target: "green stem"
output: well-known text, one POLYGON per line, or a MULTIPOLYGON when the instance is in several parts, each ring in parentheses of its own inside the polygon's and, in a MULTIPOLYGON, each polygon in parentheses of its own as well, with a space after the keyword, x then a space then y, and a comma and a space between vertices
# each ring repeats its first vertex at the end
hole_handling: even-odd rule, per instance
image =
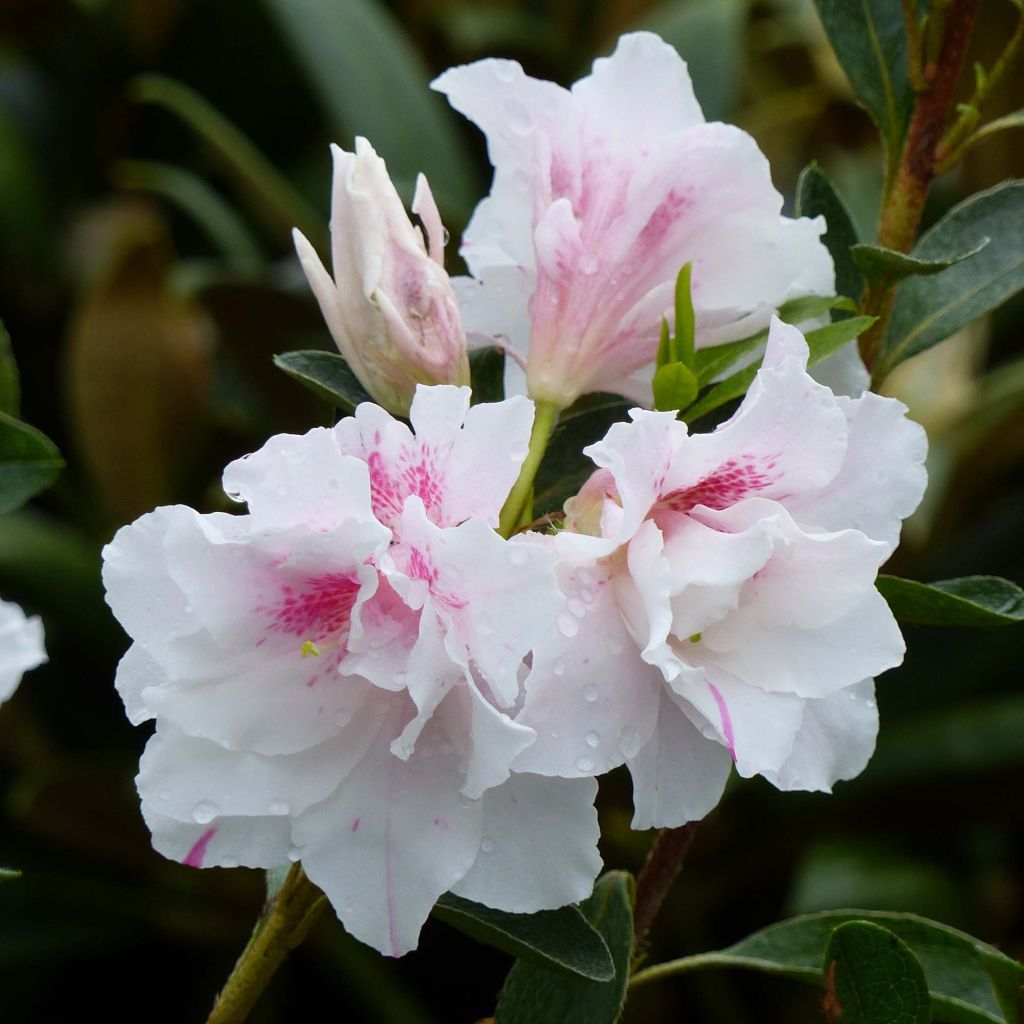
POLYGON ((652 966, 636 972, 629 980, 629 989, 705 967, 735 965, 735 959, 724 964, 720 955, 716 952, 709 952, 686 957, 652 966))
POLYGON ((699 822, 691 822, 680 827, 664 829, 660 831, 651 848, 637 880, 636 896, 634 914, 634 930, 637 949, 642 944, 660 909, 662 904, 681 868, 686 855, 692 843, 699 822))
POLYGON ((249 941, 217 998, 206 1024, 240 1024, 245 1021, 275 973, 290 952, 303 941, 327 904, 326 898, 304 873, 300 864, 295 864, 290 870, 278 894, 264 910, 249 941))
POLYGON ((535 407, 535 414, 527 456, 523 463, 520 474, 509 495, 501 512, 499 524, 499 533, 506 538, 510 537, 524 519, 532 519, 532 510, 527 508, 534 482, 560 409, 551 402, 537 401, 535 407))

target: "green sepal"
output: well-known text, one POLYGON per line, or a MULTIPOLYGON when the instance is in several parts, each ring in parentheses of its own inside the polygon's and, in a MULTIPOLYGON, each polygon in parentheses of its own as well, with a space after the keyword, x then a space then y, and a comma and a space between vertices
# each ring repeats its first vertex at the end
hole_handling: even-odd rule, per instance
POLYGON ((698 380, 693 371, 681 362, 673 362, 657 369, 652 380, 652 387, 654 398, 654 408, 659 411, 677 411, 691 404, 696 397, 699 389, 698 380))

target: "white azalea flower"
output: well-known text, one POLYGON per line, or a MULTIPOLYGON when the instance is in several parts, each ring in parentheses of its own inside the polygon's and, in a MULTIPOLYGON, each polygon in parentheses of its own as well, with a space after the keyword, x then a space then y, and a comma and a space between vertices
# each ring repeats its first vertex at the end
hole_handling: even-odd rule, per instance
POLYGON ((24 673, 46 662, 42 623, 38 616, 27 617, 19 606, 12 602, 0 601, 0 703, 11 697, 17 688, 24 673))
POLYGON ((158 509, 120 531, 104 552, 108 601, 135 642, 119 667, 117 683, 133 722, 158 721, 137 777, 144 811, 158 851, 191 866, 272 866, 299 859, 353 935, 395 957, 411 949, 436 898, 448 890, 514 913, 559 906, 587 896, 599 867, 594 779, 564 780, 510 773, 510 766, 535 733, 512 719, 520 704, 520 677, 535 636, 564 603, 553 573, 554 556, 539 544, 503 541, 492 528, 526 453, 533 408, 525 398, 470 409, 468 388, 419 388, 410 412, 415 434, 375 405, 364 405, 335 428, 274 437, 260 451, 227 467, 224 489, 248 505, 248 515, 203 515, 181 506, 158 509))
POLYGON ((872 677, 900 663, 905 648, 898 627, 873 581, 897 543, 901 520, 914 510, 924 492, 926 437, 899 402, 868 393, 858 399, 838 398, 806 373, 807 347, 799 331, 774 320, 762 369, 737 413, 712 433, 692 436, 672 414, 637 411, 587 451, 600 468, 567 508, 569 530, 550 541, 561 557, 560 578, 571 614, 536 645, 520 722, 537 729, 539 739, 519 756, 517 769, 573 777, 627 762, 634 777, 635 827, 672 826, 700 817, 717 802, 733 761, 742 776, 761 774, 783 789, 823 790, 862 771, 873 749, 877 730, 872 677))
POLYGON ((432 84, 485 133, 495 174, 490 195, 479 204, 465 235, 461 251, 473 277, 456 282, 467 332, 506 339, 510 354, 506 394, 525 389, 536 399, 563 407, 588 391, 611 391, 647 404, 662 316, 671 317, 675 280, 682 264, 691 262, 697 345, 708 346, 747 337, 767 325, 769 316, 790 297, 833 294, 833 263, 820 238, 825 229, 824 219, 793 219, 781 216, 782 198, 772 185, 768 164, 751 136, 732 126, 705 122, 684 63, 675 50, 650 32, 622 36, 612 57, 596 60, 592 73, 568 89, 529 77, 515 61, 488 59, 446 71, 432 84))

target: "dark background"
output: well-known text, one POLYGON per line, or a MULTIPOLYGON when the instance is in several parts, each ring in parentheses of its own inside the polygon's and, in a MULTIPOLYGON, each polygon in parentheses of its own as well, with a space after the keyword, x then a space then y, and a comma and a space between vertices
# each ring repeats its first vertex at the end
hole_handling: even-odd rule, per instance
MULTIPOLYGON (((814 157, 838 183, 870 241, 880 193, 880 152, 870 120, 855 104, 808 1, 509 0, 502 2, 300 0, 328 12, 330 31, 299 40, 284 30, 275 0, 5 0, 0 6, 0 306, 22 374, 24 418, 53 437, 69 462, 56 486, 27 508, 0 519, 0 595, 44 616, 50 663, 29 675, 0 714, 0 863, 23 868, 23 878, 0 887, 0 1020, 58 1022, 94 1009, 108 1020, 201 1021, 261 907, 264 880, 257 871, 190 871, 152 852, 131 781, 148 731, 128 726, 111 681, 127 641, 102 602, 98 551, 118 526, 159 504, 182 501, 206 512, 222 506, 218 473, 229 459, 258 447, 270 433, 328 422, 332 411, 271 366, 273 352, 331 344, 292 255, 287 228, 303 216, 322 234, 330 201, 328 143, 367 134, 409 196, 415 170, 426 169, 455 239, 490 178, 481 138, 424 88, 445 66, 491 55, 518 57, 531 73, 570 84, 628 28, 656 27, 687 56, 705 114, 744 126, 768 154, 778 188, 789 197, 799 169, 814 157), (163 107, 137 102, 136 75, 155 71, 188 84, 250 139, 296 194, 279 202, 270 175, 247 159, 234 163, 163 107)), ((845 906, 916 911, 953 924, 1024 957, 1024 705, 1020 629, 993 633, 907 630, 907 663, 879 682, 882 728, 877 755, 861 778, 828 795, 779 794, 760 780, 738 783, 700 831, 684 875, 653 933, 653 960, 722 946, 787 914, 845 906)), ((905 368, 888 385, 930 430, 932 486, 890 570, 927 580, 988 571, 1024 580, 1024 304, 1019 300, 905 368)), ((350 939, 331 917, 278 977, 253 1020, 270 1023, 325 1010, 334 1020, 396 1024, 469 1023, 490 1014, 509 960, 429 921, 418 951, 395 964, 350 939)), ((795 983, 718 971, 649 987, 629 1004, 626 1021, 793 1022, 820 1020, 816 993, 795 983)), ((968 194, 1023 171, 1020 134, 1006 133, 974 149, 960 170, 935 183, 926 221, 968 194)), ((606 864, 637 869, 652 836, 629 831, 629 783, 615 774, 603 780, 601 803, 606 864)), ((1013 24, 1011 4, 985 3, 971 54, 990 63, 1013 24)), ((1020 68, 993 98, 994 115, 1018 106, 1024 82, 1020 68)), ((216 125, 210 137, 239 152, 216 125)))

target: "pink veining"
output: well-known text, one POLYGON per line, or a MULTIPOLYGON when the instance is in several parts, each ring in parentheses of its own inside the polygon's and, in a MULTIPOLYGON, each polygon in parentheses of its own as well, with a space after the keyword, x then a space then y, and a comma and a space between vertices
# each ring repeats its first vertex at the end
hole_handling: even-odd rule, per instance
POLYGON ((719 710, 722 724, 722 728, 730 754, 734 762, 736 761, 735 738, 731 719, 726 702, 718 689, 712 683, 708 682, 708 686, 719 710))
POLYGON ((746 497, 766 489, 777 481, 773 471, 776 465, 775 457, 756 457, 749 454, 730 459, 693 485, 670 493, 662 498, 657 508, 686 513, 699 504, 717 510, 728 508, 746 497))
POLYGON ((356 817, 353 821, 351 828, 351 831, 354 833, 358 831, 360 827, 361 823, 361 817, 356 817))
POLYGON ((354 574, 333 572, 309 578, 296 585, 285 584, 281 587, 279 602, 259 607, 257 611, 269 617, 271 630, 306 639, 317 640, 348 631, 352 609, 360 588, 359 580, 354 574))
POLYGON ((185 866, 196 868, 202 868, 206 852, 209 844, 217 832, 217 827, 212 827, 202 834, 198 840, 193 845, 186 856, 181 863, 185 866))

